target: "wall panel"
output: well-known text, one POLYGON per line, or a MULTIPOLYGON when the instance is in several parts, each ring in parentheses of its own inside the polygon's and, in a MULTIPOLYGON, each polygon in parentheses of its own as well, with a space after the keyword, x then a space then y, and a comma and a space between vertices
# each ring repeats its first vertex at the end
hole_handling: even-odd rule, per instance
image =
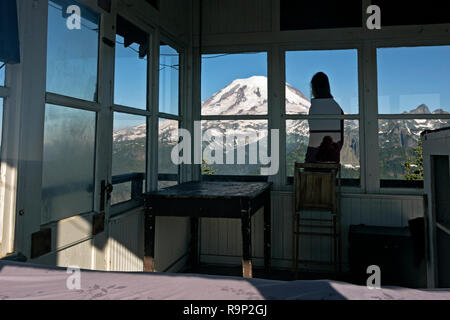
POLYGON ((209 0, 202 2, 203 8, 203 14, 202 29, 204 34, 215 34, 238 33, 271 31, 272 25, 271 17, 272 1, 268 0, 229 0, 225 1, 221 0, 209 0))

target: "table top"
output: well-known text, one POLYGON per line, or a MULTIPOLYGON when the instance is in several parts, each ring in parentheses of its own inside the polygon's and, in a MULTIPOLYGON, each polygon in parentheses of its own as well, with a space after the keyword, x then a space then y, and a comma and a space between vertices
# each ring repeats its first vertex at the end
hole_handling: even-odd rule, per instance
POLYGON ((200 182, 189 182, 181 184, 161 190, 147 193, 146 196, 153 198, 219 198, 223 199, 238 198, 254 198, 260 195, 268 189, 269 189, 272 183, 264 182, 214 182, 202 181, 200 182))

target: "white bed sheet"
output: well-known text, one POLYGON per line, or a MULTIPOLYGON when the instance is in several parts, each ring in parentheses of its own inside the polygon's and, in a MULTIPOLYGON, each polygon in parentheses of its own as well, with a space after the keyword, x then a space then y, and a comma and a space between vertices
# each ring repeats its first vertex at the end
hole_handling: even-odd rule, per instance
POLYGON ((0 261, 0 299, 53 300, 123 299, 168 300, 262 300, 285 299, 341 300, 348 299, 366 300, 379 299, 415 299, 426 300, 431 299, 450 300, 450 290, 419 290, 395 287, 389 287, 371 290, 364 286, 358 286, 346 283, 326 280, 281 281, 258 279, 245 279, 236 277, 214 276, 191 274, 146 273, 128 273, 81 270, 80 275, 80 282, 81 286, 79 290, 68 290, 67 285, 67 280, 72 274, 67 273, 67 268, 42 266, 8 261, 0 261))

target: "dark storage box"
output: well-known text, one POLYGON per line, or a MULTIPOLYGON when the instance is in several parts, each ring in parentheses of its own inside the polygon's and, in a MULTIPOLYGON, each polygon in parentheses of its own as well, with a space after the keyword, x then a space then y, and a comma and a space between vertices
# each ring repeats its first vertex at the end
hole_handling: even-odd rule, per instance
POLYGON ((349 231, 349 255, 350 271, 355 282, 362 285, 366 285, 366 281, 370 275, 366 273, 367 267, 371 265, 376 265, 380 267, 381 271, 381 286, 400 286, 414 288, 426 288, 426 276, 425 263, 423 258, 417 259, 418 255, 417 248, 415 249, 412 236, 408 227, 403 228, 393 227, 385 227, 358 225, 359 226, 351 225, 349 231))

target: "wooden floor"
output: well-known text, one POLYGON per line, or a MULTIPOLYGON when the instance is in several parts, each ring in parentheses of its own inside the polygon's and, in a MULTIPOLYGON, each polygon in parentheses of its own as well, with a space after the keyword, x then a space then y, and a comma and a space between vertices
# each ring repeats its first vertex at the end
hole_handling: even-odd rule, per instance
MULTIPOLYGON (((300 280, 324 280, 322 279, 341 281, 352 283, 354 282, 350 274, 347 273, 343 274, 321 273, 309 272, 299 272, 296 280, 293 273, 293 272, 289 270, 272 269, 271 273, 266 273, 263 268, 257 268, 253 267, 253 277, 256 278, 287 281, 300 280)), ((242 266, 233 266, 202 264, 194 270, 187 269, 184 273, 193 273, 213 275, 231 276, 242 277, 242 266)))

